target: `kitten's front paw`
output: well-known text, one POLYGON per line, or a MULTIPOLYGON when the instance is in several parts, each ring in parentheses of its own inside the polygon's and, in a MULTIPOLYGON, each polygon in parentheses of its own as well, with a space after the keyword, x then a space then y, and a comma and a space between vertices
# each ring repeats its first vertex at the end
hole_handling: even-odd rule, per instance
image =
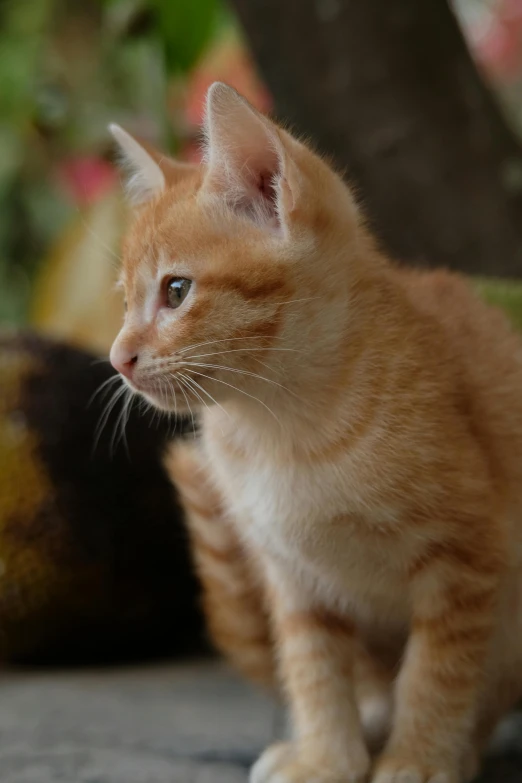
POLYGON ((364 750, 357 754, 341 769, 337 759, 333 761, 332 766, 321 764, 314 764, 307 754, 301 753, 296 745, 289 743, 279 743, 269 747, 261 756, 252 768, 250 775, 250 783, 362 783, 366 778, 369 766, 369 759, 364 750))
POLYGON ((431 765, 404 758, 397 758, 390 756, 384 756, 377 763, 372 779, 372 783, 460 783, 460 776, 454 769, 440 765, 431 765))

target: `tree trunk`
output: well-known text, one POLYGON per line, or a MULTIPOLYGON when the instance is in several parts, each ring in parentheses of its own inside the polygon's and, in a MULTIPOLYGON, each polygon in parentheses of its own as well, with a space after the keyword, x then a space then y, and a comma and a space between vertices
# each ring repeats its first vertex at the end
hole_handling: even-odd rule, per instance
POLYGON ((457 21, 446 0, 232 0, 275 102, 278 115, 317 142, 319 149, 334 158, 357 188, 363 205, 383 246, 399 259, 422 265, 443 265, 469 272, 508 276, 522 276, 522 150, 472 61, 457 21))

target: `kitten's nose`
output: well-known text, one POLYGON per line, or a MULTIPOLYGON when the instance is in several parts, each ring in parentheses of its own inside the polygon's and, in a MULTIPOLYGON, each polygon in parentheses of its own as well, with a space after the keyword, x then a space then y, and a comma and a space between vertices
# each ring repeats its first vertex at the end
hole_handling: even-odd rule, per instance
POLYGON ((110 360, 113 367, 126 378, 131 379, 134 368, 138 361, 138 356, 131 351, 125 348, 125 346, 114 343, 111 349, 110 356, 110 360))

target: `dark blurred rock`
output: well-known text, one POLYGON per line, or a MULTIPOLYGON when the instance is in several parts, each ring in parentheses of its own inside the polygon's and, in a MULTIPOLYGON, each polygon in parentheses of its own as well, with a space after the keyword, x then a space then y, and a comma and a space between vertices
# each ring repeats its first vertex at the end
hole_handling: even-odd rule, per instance
MULTIPOLYGON (((0 657, 9 660, 58 660, 63 662, 126 659, 179 652, 202 642, 202 620, 198 602, 198 589, 192 567, 181 513, 161 463, 164 446, 175 425, 166 419, 152 423, 150 415, 141 415, 134 405, 125 428, 127 446, 113 435, 123 412, 122 397, 117 401, 95 446, 95 433, 106 404, 120 381, 110 382, 93 398, 97 389, 115 374, 109 364, 97 362, 86 353, 28 334, 0 337, 0 657)), ((183 422, 176 422, 178 433, 184 428, 183 422)))
POLYGON ((522 711, 511 713, 499 726, 492 744, 491 751, 485 763, 483 773, 476 783, 522 783, 522 711))

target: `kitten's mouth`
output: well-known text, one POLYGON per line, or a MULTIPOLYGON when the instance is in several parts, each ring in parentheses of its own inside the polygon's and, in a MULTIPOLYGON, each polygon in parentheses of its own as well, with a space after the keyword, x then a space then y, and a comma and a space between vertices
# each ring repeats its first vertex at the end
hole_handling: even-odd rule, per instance
POLYGON ((213 370, 205 371, 205 377, 198 377, 187 371, 182 370, 167 377, 161 376, 142 378, 135 378, 127 382, 132 389, 157 409, 170 413, 189 413, 210 403, 212 399, 204 389, 205 378, 211 380, 214 374, 213 370))
MULTIPOLYGON (((165 386, 160 385, 157 381, 151 378, 131 378, 133 379, 124 378, 125 383, 134 393, 142 397, 155 408, 165 411, 171 410, 170 402, 172 395, 171 391, 165 386)), ((174 402, 172 399, 172 410, 174 410, 174 402)))

